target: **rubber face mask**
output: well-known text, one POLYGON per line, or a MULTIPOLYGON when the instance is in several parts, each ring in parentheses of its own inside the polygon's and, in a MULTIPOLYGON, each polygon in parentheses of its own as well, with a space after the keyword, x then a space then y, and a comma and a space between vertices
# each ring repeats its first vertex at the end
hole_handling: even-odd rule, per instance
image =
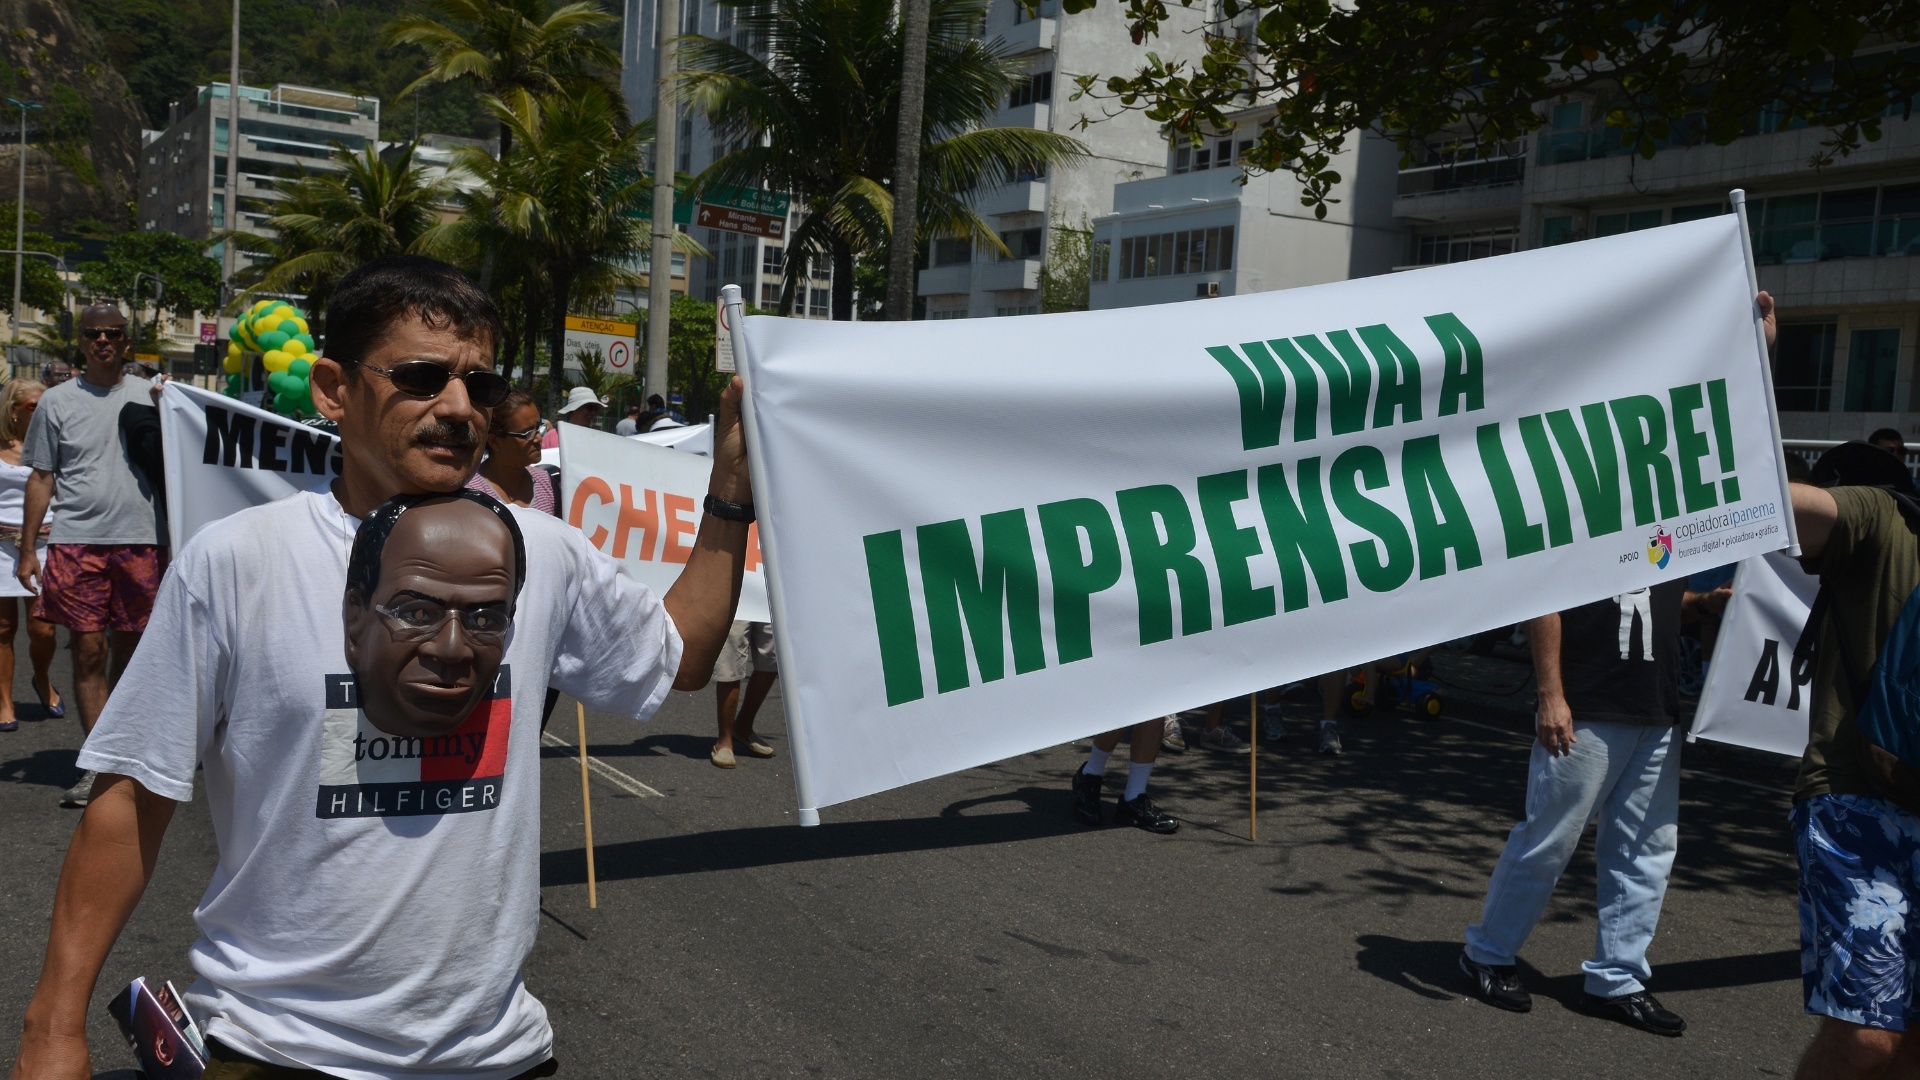
MULTIPOLYGON (((378 575, 369 597, 355 584, 364 578, 351 570, 343 607, 346 660, 355 677, 361 707, 371 725, 392 735, 435 736, 456 729, 488 698, 504 656, 516 594, 516 537, 496 513, 475 501, 451 496, 419 502, 400 512, 378 553, 378 575)), ((356 543, 355 558, 370 554, 356 543)))

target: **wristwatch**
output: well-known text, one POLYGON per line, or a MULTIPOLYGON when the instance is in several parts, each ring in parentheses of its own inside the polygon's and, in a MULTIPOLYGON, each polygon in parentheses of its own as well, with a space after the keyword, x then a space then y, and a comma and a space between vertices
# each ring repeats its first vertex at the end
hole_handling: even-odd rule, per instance
POLYGON ((744 523, 753 523, 756 519, 755 511, 752 504, 734 502, 721 499, 709 493, 705 498, 703 508, 706 513, 722 520, 744 523))

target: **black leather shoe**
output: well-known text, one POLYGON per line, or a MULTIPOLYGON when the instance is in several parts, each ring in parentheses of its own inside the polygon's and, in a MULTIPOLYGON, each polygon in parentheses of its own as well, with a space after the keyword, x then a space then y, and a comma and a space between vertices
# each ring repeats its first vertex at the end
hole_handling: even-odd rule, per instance
POLYGON ((1644 990, 1611 998, 1603 998, 1584 991, 1581 1000, 1582 1011, 1597 1016, 1614 1020, 1665 1037, 1679 1037, 1687 1027, 1684 1019, 1663 1007, 1651 993, 1644 990))
POLYGON ((1074 802, 1073 813, 1076 819, 1086 825, 1100 825, 1103 821, 1101 799, 1104 777, 1081 770, 1075 773, 1073 781, 1074 802))
POLYGON ((1131 800, 1117 799, 1114 820, 1116 824, 1133 826, 1158 834, 1169 834, 1178 830, 1179 822, 1156 807, 1145 793, 1131 800))
POLYGON ((1515 965, 1487 965, 1472 961, 1463 950, 1459 958, 1459 966, 1472 982, 1473 996, 1490 1005, 1509 1011, 1524 1013, 1531 1010, 1531 997, 1521 984, 1515 965))

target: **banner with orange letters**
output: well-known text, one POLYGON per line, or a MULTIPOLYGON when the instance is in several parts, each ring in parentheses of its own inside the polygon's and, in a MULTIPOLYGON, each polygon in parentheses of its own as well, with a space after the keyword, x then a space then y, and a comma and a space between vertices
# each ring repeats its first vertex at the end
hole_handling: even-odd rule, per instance
MULTIPOLYGON (((563 517, 584 532, 591 544, 620 563, 624 571, 662 596, 677 578, 692 549, 713 464, 709 458, 569 424, 562 424, 559 458, 562 480, 563 517)), ((746 569, 736 619, 752 621, 770 621, 756 525, 750 531, 746 569)))

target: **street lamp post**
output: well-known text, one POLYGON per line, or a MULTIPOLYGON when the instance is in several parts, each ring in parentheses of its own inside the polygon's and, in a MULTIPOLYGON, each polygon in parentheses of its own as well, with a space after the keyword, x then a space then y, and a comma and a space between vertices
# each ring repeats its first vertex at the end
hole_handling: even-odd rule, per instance
POLYGON ((24 233, 24 212, 26 177, 27 111, 42 108, 39 104, 8 96, 7 102, 20 110, 20 131, 18 181, 16 209, 16 232, 14 278, 10 325, 12 339, 9 351, 10 365, 18 346, 18 332, 21 316, 24 233))
MULTIPOLYGON (((135 274, 132 284, 132 296, 130 302, 133 317, 131 325, 132 337, 130 348, 137 352, 140 341, 138 311, 138 306, 140 299, 140 285, 143 278, 153 281, 155 285, 154 299, 156 308, 155 317, 152 325, 157 327, 160 307, 164 296, 164 281, 158 274, 142 271, 135 274)), ((162 363, 164 369, 164 352, 162 363)))
POLYGON ((228 116, 228 139, 225 163, 225 187, 223 224, 228 232, 222 244, 222 277, 223 301, 230 302, 236 291, 233 282, 237 266, 234 239, 238 229, 238 161, 240 133, 240 50, 241 0, 232 0, 228 116))
MULTIPOLYGON (((61 283, 63 292, 63 312, 71 314, 72 304, 72 284, 69 278, 69 272, 63 256, 53 253, 15 248, 9 251, 0 251, 0 255, 11 254, 15 256, 17 261, 26 256, 31 256, 47 258, 55 265, 57 275, 61 283)), ((9 354, 9 368, 17 366, 16 350, 10 347, 9 354)), ((17 329, 15 336, 17 346, 17 329)))

